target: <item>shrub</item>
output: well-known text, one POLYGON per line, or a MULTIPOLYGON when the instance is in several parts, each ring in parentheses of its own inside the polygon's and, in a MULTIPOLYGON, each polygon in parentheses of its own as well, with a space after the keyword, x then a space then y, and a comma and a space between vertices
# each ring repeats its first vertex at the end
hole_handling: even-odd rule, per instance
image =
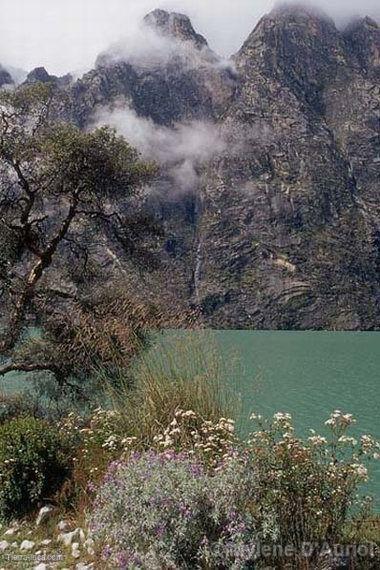
MULTIPOLYGON (((293 563, 305 564, 304 545, 313 545, 313 549, 308 553, 308 562, 316 564, 325 545, 346 544, 353 519, 357 521, 366 519, 370 511, 369 497, 361 499, 357 493, 360 486, 369 477, 365 461, 379 458, 379 443, 366 434, 357 440, 346 433, 355 420, 351 414, 345 414, 337 409, 325 423, 329 430, 326 437, 316 434, 313 430, 306 442, 295 436, 291 415, 282 413, 275 414, 272 420, 264 420, 255 414, 251 418, 258 423, 260 429, 252 433, 242 455, 247 465, 252 465, 255 472, 256 482, 256 494, 252 503, 252 511, 261 540, 272 544, 289 545, 295 553, 293 563)), ((278 564, 279 560, 274 557, 273 564, 278 564)))
POLYGON ((248 472, 238 461, 211 476, 198 461, 185 454, 170 452, 162 453, 148 452, 141 455, 136 452, 128 462, 119 461, 111 464, 95 502, 95 507, 89 524, 95 539, 101 543, 103 564, 111 568, 149 568, 153 570, 163 568, 218 568, 241 569, 253 558, 255 543, 253 520, 244 502, 253 492, 250 486, 253 480, 247 476, 248 472))
POLYGON ((233 420, 222 418, 217 421, 206 420, 192 411, 177 410, 169 425, 163 429, 156 425, 156 434, 148 443, 144 434, 139 434, 140 437, 131 436, 126 432, 125 417, 120 411, 97 408, 89 418, 72 413, 59 423, 61 429, 67 434, 74 452, 74 467, 72 479, 64 487, 60 499, 66 506, 85 509, 93 496, 92 489, 101 479, 111 461, 121 458, 126 458, 136 451, 154 450, 158 452, 165 451, 187 452, 200 460, 205 467, 213 469, 233 454, 238 441, 233 420))
MULTIPOLYGON (((195 568, 210 569, 266 567, 318 568, 325 563, 331 566, 342 564, 344 556, 331 554, 326 545, 356 545, 360 526, 364 529, 370 513, 368 501, 359 499, 358 490, 367 477, 366 460, 379 457, 379 443, 366 434, 355 440, 346 433, 355 420, 349 415, 336 410, 325 424, 331 432, 325 438, 313 432, 306 441, 296 437, 290 414, 277 413, 271 420, 264 420, 259 416, 251 416, 259 425, 247 441, 239 441, 234 433, 232 420, 221 419, 217 422, 205 421, 193 412, 178 410, 169 426, 154 438, 153 450, 141 453, 134 451, 140 445, 137 439, 110 435, 101 448, 122 458, 112 463, 98 491, 91 523, 95 536, 104 545, 103 554, 111 568, 195 568)), ((350 561, 359 568, 370 568, 379 561, 354 559, 350 561)))
POLYGON ((25 514, 36 506, 40 500, 51 497, 59 487, 69 473, 70 469, 66 444, 58 430, 45 422, 31 417, 20 417, 7 422, 0 426, 0 518, 7 519, 20 516, 25 514))

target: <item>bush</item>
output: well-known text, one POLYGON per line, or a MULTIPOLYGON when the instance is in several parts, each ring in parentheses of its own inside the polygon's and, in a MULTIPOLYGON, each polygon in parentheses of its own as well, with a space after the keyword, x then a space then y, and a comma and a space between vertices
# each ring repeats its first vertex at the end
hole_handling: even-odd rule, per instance
POLYGON ((141 455, 136 453, 126 462, 119 461, 111 464, 96 500, 90 526, 96 540, 102 544, 103 565, 112 568, 147 568, 151 569, 172 568, 219 568, 240 569, 253 559, 255 544, 255 535, 252 517, 243 503, 254 493, 250 486, 253 481, 244 467, 236 462, 211 476, 198 461, 184 454, 147 452, 141 455))
MULTIPOLYGON (((336 410, 325 423, 328 429, 326 438, 312 431, 306 442, 296 436, 290 414, 276 413, 271 420, 265 420, 254 414, 252 418, 260 428, 252 434, 242 453, 245 463, 254 469, 256 482, 256 494, 252 502, 252 513, 255 517, 258 533, 263 542, 278 545, 288 545, 294 553, 293 560, 282 558, 283 554, 276 553, 271 560, 267 559, 266 564, 279 565, 292 562, 296 568, 304 568, 306 563, 315 568, 328 553, 326 546, 353 544, 355 539, 352 529, 369 518, 371 503, 370 497, 359 498, 358 491, 361 485, 369 477, 365 462, 379 458, 379 443, 368 434, 356 439, 348 435, 348 429, 356 422, 352 415, 336 410), (303 550, 307 544, 307 554, 303 550)), ((330 560, 331 566, 338 565, 341 561, 330 560)))
MULTIPOLYGON (((259 416, 251 416, 259 425, 247 441, 239 441, 233 431, 233 421, 222 418, 217 422, 203 421, 192 411, 178 410, 169 426, 154 438, 155 449, 141 453, 137 451, 140 442, 134 438, 121 439, 115 435, 108 436, 101 449, 124 456, 112 463, 97 493, 91 524, 95 536, 103 546, 103 554, 110 568, 200 568, 205 569, 285 567, 302 568, 336 567, 347 561, 342 554, 330 554, 329 547, 358 544, 358 529, 364 529, 370 513, 369 503, 357 495, 359 487, 367 478, 366 460, 379 458, 379 443, 367 434, 355 439, 346 432, 355 420, 349 415, 336 410, 325 423, 330 432, 324 437, 313 432, 306 441, 297 437, 289 414, 278 413, 270 420, 264 420, 259 416)), ((375 568, 379 559, 357 559, 352 551, 349 555, 350 562, 359 568, 375 568)))
POLYGON ((44 421, 29 417, 20 417, 7 422, 0 426, 0 518, 6 520, 24 515, 38 505, 38 501, 53 496, 69 473, 70 469, 66 444, 59 432, 44 421))

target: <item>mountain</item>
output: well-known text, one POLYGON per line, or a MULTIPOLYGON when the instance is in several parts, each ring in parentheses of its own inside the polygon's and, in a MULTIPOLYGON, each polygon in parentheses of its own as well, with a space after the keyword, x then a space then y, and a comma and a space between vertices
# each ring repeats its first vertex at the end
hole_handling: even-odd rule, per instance
MULTIPOLYGON (((281 7, 263 17, 232 61, 226 63, 211 50, 205 38, 196 32, 187 16, 157 10, 145 17, 139 41, 127 48, 119 43, 100 55, 95 68, 77 81, 63 86, 68 103, 58 112, 83 128, 95 124, 100 113, 133 113, 137 131, 143 127, 158 137, 161 145, 190 127, 193 138, 188 158, 170 147, 174 157, 162 159, 162 175, 148 194, 145 207, 163 224, 166 236, 159 253, 160 265, 151 279, 188 304, 200 309, 207 325, 220 328, 325 329, 380 329, 380 30, 377 23, 368 18, 355 21, 342 31, 322 13, 300 7, 281 7), (183 190, 177 172, 187 172, 195 180, 183 190), (204 133, 217 131, 219 142, 204 133)), ((185 142, 178 138, 180 149, 185 142)))
POLYGON ((0 88, 1 88, 7 85, 11 85, 13 84, 13 80, 11 75, 0 63, 0 88))
POLYGON ((96 108, 109 104, 121 97, 140 115, 151 119, 158 124, 171 126, 180 121, 196 119, 215 119, 221 114, 232 99, 234 88, 234 79, 229 69, 218 65, 219 59, 210 49, 205 39, 195 32, 189 19, 185 16, 178 14, 170 14, 157 9, 144 19, 139 46, 133 46, 132 54, 123 52, 123 45, 116 45, 98 57, 95 69, 76 82, 71 91, 71 117, 80 125, 85 125, 96 108))
POLYGON ((213 325, 267 328, 313 328, 346 329, 375 328, 379 326, 380 196, 380 106, 379 63, 380 32, 377 25, 365 18, 341 34, 329 19, 306 10, 278 9, 262 19, 234 59, 241 82, 239 91, 221 122, 233 147, 245 132, 244 150, 237 157, 225 156, 210 166, 202 193, 203 205, 200 238, 201 271, 197 290, 198 300, 205 308, 213 325))

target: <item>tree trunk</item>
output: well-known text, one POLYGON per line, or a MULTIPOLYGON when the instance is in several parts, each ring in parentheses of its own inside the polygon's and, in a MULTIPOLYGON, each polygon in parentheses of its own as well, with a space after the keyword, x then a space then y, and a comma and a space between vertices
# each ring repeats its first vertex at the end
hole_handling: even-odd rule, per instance
POLYGON ((58 232, 52 239, 44 251, 39 254, 39 259, 30 272, 28 276, 23 290, 12 309, 7 327, 7 330, 0 341, 0 354, 4 354, 12 350, 20 336, 27 307, 34 294, 36 286, 43 275, 45 270, 50 266, 59 245, 66 235, 75 216, 78 204, 79 194, 79 190, 72 196, 72 201, 67 216, 58 232))

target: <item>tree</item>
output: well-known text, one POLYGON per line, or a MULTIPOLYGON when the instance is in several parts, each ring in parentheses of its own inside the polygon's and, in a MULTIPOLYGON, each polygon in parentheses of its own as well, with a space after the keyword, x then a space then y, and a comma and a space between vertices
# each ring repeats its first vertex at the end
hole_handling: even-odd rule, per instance
MULTIPOLYGON (((138 194, 139 189, 151 179, 155 172, 154 165, 142 162, 134 149, 112 129, 106 127, 85 132, 70 124, 60 123, 52 119, 59 109, 60 100, 53 86, 37 84, 0 94, 0 235, 3 245, 0 263, 2 269, 0 299, 2 316, 0 346, 0 354, 9 355, 17 343, 30 314, 37 308, 38 318, 47 313, 47 321, 52 317, 58 299, 70 299, 70 310, 82 314, 83 300, 61 289, 59 283, 53 283, 49 274, 65 256, 72 245, 85 249, 80 237, 87 230, 90 241, 96 231, 90 229, 98 222, 96 232, 114 222, 125 235, 124 218, 120 215, 119 206, 138 194)), ((18 361, 4 366, 0 374, 16 368, 21 370, 52 369, 54 363, 51 359, 18 361)), ((72 316, 65 320, 75 326, 72 316)), ((57 373, 60 365, 56 362, 57 373)))

